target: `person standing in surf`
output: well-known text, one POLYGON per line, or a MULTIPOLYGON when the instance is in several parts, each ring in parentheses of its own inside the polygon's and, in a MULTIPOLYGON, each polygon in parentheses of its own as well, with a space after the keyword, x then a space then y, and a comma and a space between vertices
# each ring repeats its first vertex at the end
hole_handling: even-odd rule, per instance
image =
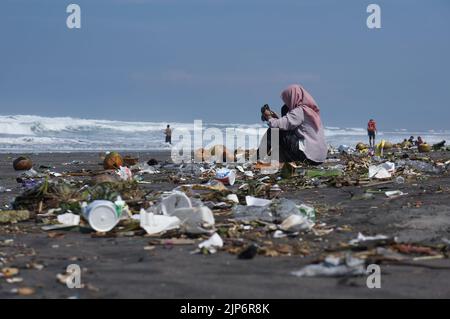
POLYGON ((371 148, 375 147, 375 140, 377 131, 376 122, 372 119, 370 119, 367 125, 367 129, 369 138, 369 147, 371 148))
POLYGON ((167 125, 166 129, 164 130, 165 138, 165 142, 171 144, 172 144, 171 140, 172 130, 170 127, 170 125, 167 125))

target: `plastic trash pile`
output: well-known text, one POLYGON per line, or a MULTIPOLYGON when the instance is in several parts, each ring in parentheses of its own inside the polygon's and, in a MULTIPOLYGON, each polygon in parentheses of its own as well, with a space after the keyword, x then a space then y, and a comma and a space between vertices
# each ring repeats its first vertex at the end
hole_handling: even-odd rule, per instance
MULTIPOLYGON (((57 171, 52 168, 34 169, 31 160, 25 157, 18 158, 14 163, 23 192, 15 198, 12 204, 14 210, 0 212, 0 222, 6 223, 35 219, 44 230, 67 229, 87 229, 95 233, 109 233, 117 235, 146 236, 154 238, 177 238, 181 240, 193 239, 199 241, 198 250, 203 253, 213 253, 220 249, 246 257, 258 254, 271 256, 301 254, 306 256, 309 250, 300 244, 285 246, 284 238, 301 238, 305 234, 312 234, 318 237, 333 231, 321 222, 317 208, 299 198, 287 198, 292 190, 328 187, 363 186, 375 186, 381 183, 391 183, 398 186, 429 175, 447 173, 450 162, 435 161, 414 151, 408 153, 384 143, 382 156, 364 152, 366 146, 358 144, 356 148, 342 145, 336 150, 330 150, 330 155, 326 162, 316 168, 300 163, 229 163, 208 162, 176 164, 159 162, 153 159, 143 163, 133 156, 124 157, 113 151, 103 157, 103 170, 57 171), (172 187, 171 191, 161 191, 160 182, 172 187)), ((303 270, 295 275, 304 276, 320 273, 327 275, 330 271, 340 273, 360 273, 359 264, 350 259, 326 259, 320 264, 303 270)), ((409 194, 395 189, 382 192, 390 200, 409 194)), ((361 199, 373 199, 375 195, 368 190, 361 199)), ((81 161, 73 161, 62 166, 81 165, 81 161)))

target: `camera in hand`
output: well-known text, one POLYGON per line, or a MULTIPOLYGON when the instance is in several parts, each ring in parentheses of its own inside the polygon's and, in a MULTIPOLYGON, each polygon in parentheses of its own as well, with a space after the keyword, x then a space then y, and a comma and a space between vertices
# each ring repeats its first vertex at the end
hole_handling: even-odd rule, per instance
POLYGON ((272 117, 277 118, 279 117, 270 109, 270 108, 268 104, 265 104, 261 109, 261 120, 263 121, 267 121, 267 119, 266 119, 264 114, 266 110, 270 111, 272 117))

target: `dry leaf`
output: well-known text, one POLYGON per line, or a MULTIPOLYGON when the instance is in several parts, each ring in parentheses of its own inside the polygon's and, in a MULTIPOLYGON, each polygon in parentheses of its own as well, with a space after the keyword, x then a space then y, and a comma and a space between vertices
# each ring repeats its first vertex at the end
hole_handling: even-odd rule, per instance
POLYGON ((7 267, 5 269, 4 267, 1 271, 4 276, 5 277, 9 278, 10 277, 17 276, 15 275, 19 274, 19 269, 15 268, 11 268, 7 267))

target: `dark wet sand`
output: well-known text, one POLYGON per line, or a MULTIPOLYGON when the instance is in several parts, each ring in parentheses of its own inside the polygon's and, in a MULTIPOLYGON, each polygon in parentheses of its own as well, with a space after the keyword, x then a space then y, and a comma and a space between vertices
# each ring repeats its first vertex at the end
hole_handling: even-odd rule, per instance
MULTIPOLYGON (((144 250, 150 239, 145 237, 94 238, 90 235, 72 231, 63 231, 65 237, 51 238, 32 222, 0 226, 0 266, 18 267, 24 282, 11 284, 0 278, 0 298, 18 298, 10 290, 20 287, 34 287, 36 291, 32 298, 280 298, 450 298, 450 270, 414 266, 382 265, 382 289, 367 289, 365 276, 343 280, 336 278, 296 278, 289 273, 309 263, 321 254, 323 250, 356 237, 359 232, 369 235, 380 234, 398 236, 401 240, 431 244, 440 244, 444 238, 450 239, 450 176, 442 175, 428 178, 418 183, 392 184, 382 185, 388 189, 400 189, 409 195, 389 201, 381 194, 370 200, 350 200, 351 193, 361 193, 365 190, 360 187, 326 188, 302 190, 284 193, 284 197, 316 205, 328 205, 334 208, 319 216, 319 222, 337 226, 350 225, 349 230, 344 232, 335 231, 323 237, 305 236, 302 240, 310 242, 312 254, 307 257, 271 257, 257 256, 251 260, 240 260, 224 251, 213 255, 190 254, 194 246, 158 246, 152 251, 144 250), (56 280, 56 274, 64 272, 67 266, 74 263, 79 264, 83 270, 82 277, 83 289, 70 289, 56 280), (44 265, 42 270, 28 268, 31 262, 44 265), (7 239, 14 239, 11 245, 1 245, 7 239)), ((47 153, 31 155, 36 167, 43 165, 55 166, 55 171, 101 168, 98 153, 47 153), (82 160, 84 165, 60 165, 73 160, 82 160)), ((14 154, 0 154, 0 185, 13 191, 0 194, 0 203, 2 210, 20 190, 20 186, 15 180, 17 176, 11 165, 14 154)), ((175 187, 168 180, 145 186, 151 189, 169 190, 175 187)), ((439 266, 450 267, 449 259, 415 262, 428 266, 439 266)), ((167 153, 139 153, 140 159, 167 158, 167 153)))

